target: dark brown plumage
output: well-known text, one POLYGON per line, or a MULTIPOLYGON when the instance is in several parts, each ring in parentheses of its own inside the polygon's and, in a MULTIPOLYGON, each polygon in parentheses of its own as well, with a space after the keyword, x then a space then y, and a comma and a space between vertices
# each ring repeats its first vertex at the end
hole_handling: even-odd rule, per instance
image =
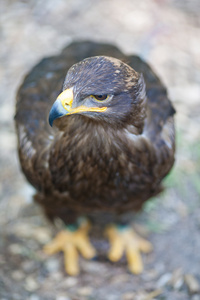
POLYGON ((136 56, 126 56, 113 46, 87 42, 81 42, 72 44, 64 49, 60 55, 44 59, 27 75, 17 94, 16 122, 19 154, 22 169, 27 179, 37 190, 35 200, 42 205, 47 216, 52 220, 60 217, 66 224, 75 222, 77 216, 90 214, 96 212, 104 212, 119 215, 128 211, 140 209, 145 201, 161 191, 161 182, 170 170, 174 162, 174 109, 167 96, 166 90, 158 78, 146 63, 136 56), (73 99, 72 110, 82 105, 90 108, 94 106, 99 108, 106 107, 103 112, 86 111, 55 118, 52 129, 48 122, 49 112, 53 103, 61 91, 64 80, 63 90, 73 87, 73 99), (101 101, 90 95, 108 95, 108 99, 101 101), (111 57, 116 57, 124 62, 117 60, 111 57), (83 61, 87 57, 93 57, 83 61))

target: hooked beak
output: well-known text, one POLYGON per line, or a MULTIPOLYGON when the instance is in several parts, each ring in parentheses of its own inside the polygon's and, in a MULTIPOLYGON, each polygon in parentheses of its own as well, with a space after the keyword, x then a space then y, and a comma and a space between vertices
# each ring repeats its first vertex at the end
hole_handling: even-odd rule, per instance
POLYGON ((71 108, 73 101, 73 92, 72 88, 71 88, 64 91, 58 96, 51 109, 49 115, 49 123, 52 128, 53 122, 54 120, 64 115, 68 114, 71 108))
POLYGON ((77 113, 90 112, 103 112, 108 109, 106 108, 108 107, 89 107, 82 105, 75 108, 72 108, 73 100, 73 88, 69 88, 64 91, 58 96, 51 109, 49 115, 49 122, 50 126, 52 126, 55 119, 56 119, 65 115, 69 115, 77 113))

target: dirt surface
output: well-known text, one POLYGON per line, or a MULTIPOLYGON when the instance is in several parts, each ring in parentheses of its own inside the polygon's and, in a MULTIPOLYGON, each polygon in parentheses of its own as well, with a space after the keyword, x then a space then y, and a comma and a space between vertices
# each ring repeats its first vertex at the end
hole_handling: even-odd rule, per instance
POLYGON ((119 0, 103 0, 99 1, 81 0, 51 0, 45 1, 33 0, 27 1, 1 0, 0 57, 1 61, 0 72, 1 83, 0 92, 1 115, 0 122, 0 252, 0 300, 26 299, 33 300, 105 300, 148 300, 152 299, 163 300, 200 300, 200 148, 200 128, 199 124, 200 106, 200 4, 199 0, 157 0, 153 1, 119 0), (41 211, 32 201, 33 189, 28 185, 20 171, 16 151, 16 139, 13 121, 16 91, 24 76, 41 58, 59 53, 62 48, 72 41, 81 39, 113 43, 126 53, 136 53, 146 60, 162 79, 177 110, 177 158, 175 167, 164 183, 168 187, 162 195, 146 204, 142 213, 136 216, 137 230, 147 236, 155 248, 153 252, 143 256, 145 271, 139 276, 134 276, 127 271, 125 259, 114 264, 106 260, 107 242, 103 240, 92 240, 101 255, 92 261, 80 259, 81 273, 78 277, 67 276, 64 271, 62 254, 48 257, 43 253, 42 248, 54 235, 54 230, 44 218, 41 211))

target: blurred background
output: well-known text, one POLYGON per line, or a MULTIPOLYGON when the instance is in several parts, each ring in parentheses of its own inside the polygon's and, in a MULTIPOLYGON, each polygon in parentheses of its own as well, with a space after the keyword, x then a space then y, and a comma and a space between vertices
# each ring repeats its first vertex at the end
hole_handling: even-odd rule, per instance
POLYGON ((160 299, 178 300, 200 300, 200 270, 199 266, 200 256, 200 0, 146 0, 142 1, 132 0, 31 0, 27 1, 13 0, 0 0, 0 109, 1 113, 0 124, 0 276, 0 299, 60 300, 81 299, 136 300, 160 299), (148 202, 144 208, 144 212, 137 216, 138 228, 144 234, 148 232, 155 249, 154 253, 144 258, 145 262, 145 272, 137 278, 126 271, 126 263, 121 262, 114 265, 105 260, 87 262, 81 259, 82 273, 75 279, 64 274, 62 256, 47 258, 41 250, 44 244, 49 241, 54 233, 43 217, 39 208, 32 203, 31 196, 35 191, 28 185, 20 171, 16 151, 16 140, 14 124, 15 98, 16 92, 26 73, 44 57, 56 55, 66 46, 74 40, 88 40, 111 43, 117 46, 125 53, 138 55, 148 62, 167 87, 169 96, 177 111, 176 117, 177 139, 177 157, 175 166, 165 183, 167 189, 161 196, 148 202))

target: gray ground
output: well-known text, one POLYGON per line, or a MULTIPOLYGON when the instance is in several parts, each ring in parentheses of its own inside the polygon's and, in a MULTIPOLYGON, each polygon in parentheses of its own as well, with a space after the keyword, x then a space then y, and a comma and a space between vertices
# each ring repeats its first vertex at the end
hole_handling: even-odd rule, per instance
POLYGON ((45 1, 35 0, 24 1, 2 0, 0 10, 1 15, 0 52, 1 65, 0 70, 0 99, 1 107, 0 130, 0 168, 0 285, 0 299, 5 300, 17 299, 44 300, 94 299, 101 300, 148 300, 152 299, 167 300, 200 300, 200 278, 200 128, 199 124, 200 104, 200 0, 157 0, 153 1, 121 0, 67 0, 49 0, 45 1), (62 48, 72 41, 78 39, 87 39, 114 43, 127 53, 137 53, 149 62, 168 88, 169 94, 177 110, 177 160, 174 169, 166 181, 167 191, 158 198, 148 202, 141 214, 137 216, 138 230, 146 234, 154 246, 154 252, 143 257, 145 264, 145 272, 139 276, 134 276, 127 271, 125 259, 114 265, 104 258, 108 246, 105 242, 94 240, 95 244, 102 254, 96 261, 80 260, 81 274, 74 278, 64 274, 62 254, 47 258, 42 251, 42 247, 53 236, 54 231, 43 217, 39 208, 31 202, 32 189, 26 182, 19 169, 16 152, 16 141, 13 120, 16 91, 26 72, 43 57, 58 53, 62 48))

